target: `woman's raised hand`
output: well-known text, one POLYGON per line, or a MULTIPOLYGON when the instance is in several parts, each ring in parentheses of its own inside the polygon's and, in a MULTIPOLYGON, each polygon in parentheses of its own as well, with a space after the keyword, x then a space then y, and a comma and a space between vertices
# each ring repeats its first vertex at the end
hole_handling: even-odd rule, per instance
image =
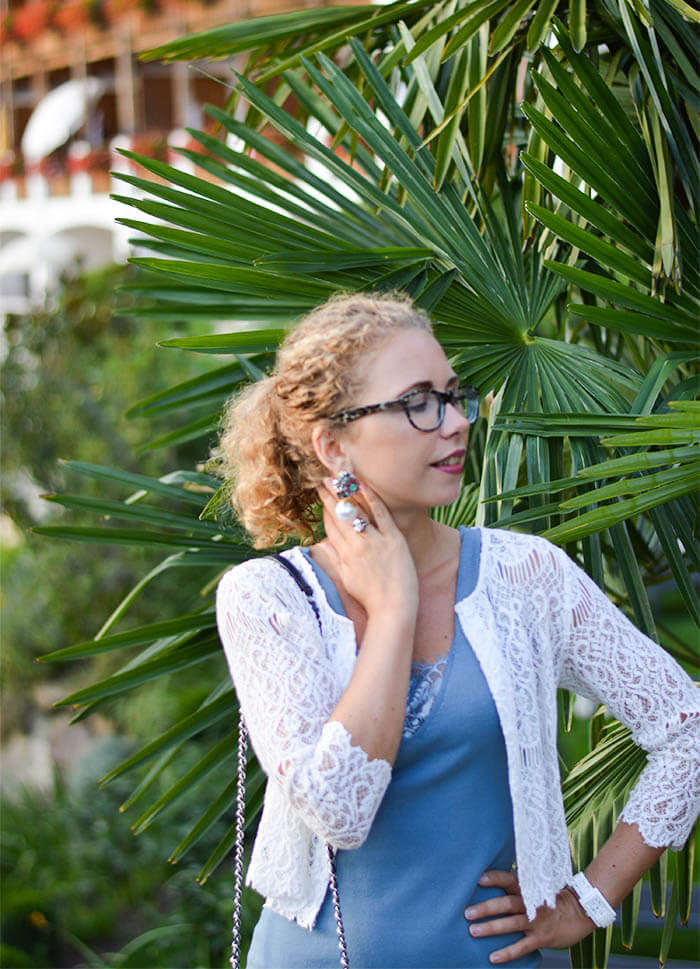
POLYGON ((339 521, 334 512, 338 499, 333 489, 332 481, 329 477, 318 490, 322 501, 326 541, 322 543, 330 564, 349 594, 362 605, 369 616, 380 610, 404 610, 409 615, 416 612, 418 601, 418 582, 415 566, 407 544, 383 501, 367 484, 361 484, 359 492, 353 495, 352 501, 358 508, 358 514, 369 523, 361 533, 355 530, 351 521, 339 521))
POLYGON ((352 502, 369 525, 361 531, 354 530, 352 521, 338 520, 335 511, 338 499, 329 478, 319 489, 327 538, 317 546, 320 564, 365 613, 352 615, 359 651, 349 682, 328 720, 341 722, 351 736, 353 745, 361 747, 370 759, 381 759, 393 764, 400 744, 405 713, 418 605, 418 578, 409 547, 387 508, 378 495, 365 485, 352 495, 352 502))

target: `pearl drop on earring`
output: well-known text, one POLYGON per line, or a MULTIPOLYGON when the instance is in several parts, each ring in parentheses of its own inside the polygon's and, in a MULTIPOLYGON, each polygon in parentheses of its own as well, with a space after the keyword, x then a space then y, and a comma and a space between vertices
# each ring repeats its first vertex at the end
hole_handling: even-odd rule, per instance
POLYGON ((343 499, 336 504, 335 511, 336 517, 341 521, 352 521, 357 514, 357 508, 352 502, 346 499, 343 499))

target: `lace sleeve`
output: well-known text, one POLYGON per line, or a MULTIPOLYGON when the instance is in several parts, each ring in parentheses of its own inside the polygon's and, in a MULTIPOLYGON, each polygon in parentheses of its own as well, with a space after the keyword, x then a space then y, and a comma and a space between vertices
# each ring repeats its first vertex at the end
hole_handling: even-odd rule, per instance
POLYGON ((391 767, 385 760, 371 760, 363 749, 352 744, 350 735, 340 722, 326 722, 343 692, 312 611, 303 594, 282 569, 262 561, 249 561, 225 574, 217 591, 217 620, 224 649, 256 755, 272 783, 279 784, 286 799, 313 833, 338 848, 356 848, 365 840, 391 777, 391 767))
POLYGON ((563 553, 558 552, 566 592, 562 620, 567 626, 566 647, 562 650, 560 684, 582 695, 603 702, 611 713, 631 730, 633 740, 648 753, 647 763, 619 818, 628 823, 636 823, 645 842, 651 846, 680 849, 689 836, 700 806, 700 692, 689 677, 664 649, 641 633, 609 600, 599 587, 563 553))

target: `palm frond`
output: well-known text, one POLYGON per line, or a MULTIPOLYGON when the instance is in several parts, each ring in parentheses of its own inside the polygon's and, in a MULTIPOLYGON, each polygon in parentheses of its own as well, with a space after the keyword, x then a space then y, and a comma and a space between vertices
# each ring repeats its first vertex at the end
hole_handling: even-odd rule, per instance
MULTIPOLYGON (((435 516, 451 524, 476 523, 538 531, 561 543, 649 635, 657 631, 645 584, 672 580, 693 622, 697 617, 697 318, 700 295, 694 143, 696 14, 681 0, 592 5, 579 0, 506 3, 501 0, 400 0, 396 3, 308 9, 217 28, 149 53, 151 59, 249 57, 231 83, 231 111, 208 107, 217 133, 189 132, 202 150, 181 152, 198 173, 126 153, 145 173, 123 175, 133 216, 122 220, 148 254, 134 260, 142 271, 130 290, 131 312, 165 324, 160 347, 227 357, 208 372, 133 405, 128 416, 173 420, 148 443, 150 448, 213 437, 224 398, 265 371, 281 338, 295 319, 337 291, 406 291, 433 315, 440 340, 461 378, 480 387, 486 403, 473 433, 461 500, 435 516), (168 323, 195 321, 195 334, 171 336, 168 323), (532 66, 531 83, 523 70, 524 56, 532 66)), ((136 826, 143 830, 228 759, 235 746, 235 696, 215 645, 211 594, 223 569, 255 554, 226 506, 226 490, 207 472, 180 470, 156 479, 75 462, 70 469, 128 493, 123 498, 51 495, 55 504, 113 523, 44 525, 36 531, 65 539, 152 545, 165 555, 111 613, 94 639, 48 656, 59 661, 134 648, 117 672, 69 696, 78 720, 128 691, 201 663, 211 671, 212 690, 200 705, 105 777, 142 771, 127 804, 143 803, 136 826), (203 597, 177 620, 114 631, 148 584, 173 568, 196 569, 203 597), (192 736, 202 737, 204 758, 149 804, 154 782, 192 736)), ((613 826, 617 808, 642 764, 621 727, 595 719, 591 752, 568 776, 564 789, 575 857, 582 867, 613 826)), ((222 780, 221 791, 172 852, 177 860, 233 808, 235 786, 222 780)), ((572 953, 577 966, 605 966, 611 934, 599 932, 572 953)), ((676 866, 678 894, 668 904, 689 911, 689 853, 676 866)), ((204 881, 230 850, 234 829, 229 826, 199 875, 204 881)), ((623 937, 632 941, 639 894, 623 906, 623 937)), ((265 779, 258 769, 246 821, 255 824, 265 779)), ((663 865, 651 876, 655 902, 664 893, 663 865)), ((673 926, 667 922, 660 948, 667 953, 673 926)), ((676 644, 678 658, 691 661, 691 650, 676 644)))

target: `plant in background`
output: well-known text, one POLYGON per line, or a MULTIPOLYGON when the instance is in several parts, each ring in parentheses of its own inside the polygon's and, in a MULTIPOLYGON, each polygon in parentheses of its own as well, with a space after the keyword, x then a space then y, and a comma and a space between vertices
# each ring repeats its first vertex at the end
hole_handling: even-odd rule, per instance
POLYGON ((156 6, 157 0, 102 0, 101 7, 103 17, 109 22, 118 20, 123 15, 140 9, 148 11, 152 9, 156 6))
MULTIPOLYGON (((94 749, 70 784, 58 776, 51 791, 25 790, 13 799, 3 800, 1 921, 0 963, 14 969, 37 969, 79 965, 115 969, 185 966, 220 967, 225 963, 226 934, 221 928, 228 921, 230 887, 225 876, 212 880, 205 890, 195 883, 196 861, 178 871, 165 861, 173 827, 186 831, 189 806, 185 801, 171 819, 171 831, 152 829, 135 842, 128 820, 117 812, 119 801, 127 796, 129 784, 125 778, 97 799, 93 795, 94 785, 107 760, 124 754, 125 741, 109 737, 94 749), (133 937, 119 952, 125 924, 133 937)), ((198 758, 195 744, 187 755, 191 762, 198 758)), ((218 833, 213 829, 208 842, 214 843, 218 833)), ((167 771, 160 783, 168 784, 167 771)))
MULTIPOLYGON (((668 582, 676 588, 697 643, 698 300, 697 169, 693 123, 697 81, 693 65, 699 16, 681 0, 584 3, 413 2, 307 10, 226 26, 170 44, 148 56, 164 59, 249 56, 226 111, 209 108, 220 134, 189 131, 208 155, 181 149, 206 178, 128 152, 149 176, 122 175, 141 196, 124 198, 139 214, 124 221, 154 255, 135 259, 142 275, 130 288, 141 316, 164 324, 163 345, 225 358, 202 375, 146 399, 131 413, 175 416, 178 427, 152 444, 198 440, 204 462, 225 396, 262 373, 290 322, 338 290, 407 290, 436 320, 436 332, 462 379, 495 396, 472 441, 462 498, 447 514, 451 522, 531 529, 563 544, 637 624, 697 674, 697 653, 671 620, 654 614, 647 587, 668 582), (167 338, 167 327, 180 320, 196 321, 213 331, 205 336, 167 338)), ((94 639, 49 657, 63 660, 140 646, 119 673, 84 688, 63 702, 79 705, 79 716, 164 675, 204 664, 212 670, 210 693, 190 713, 108 774, 107 781, 137 767, 147 770, 128 803, 146 802, 151 782, 191 737, 217 733, 204 759, 143 811, 139 824, 149 822, 218 767, 235 747, 235 697, 229 680, 214 660, 218 650, 210 595, 223 569, 253 554, 238 524, 225 511, 225 493, 203 466, 152 477, 75 463, 75 472, 125 488, 123 499, 53 498, 126 523, 109 529, 66 525, 38 530, 67 538, 155 545, 166 555, 112 614, 94 639), (114 627, 147 584, 173 568, 195 570, 203 595, 181 618, 117 632, 114 627)), ((589 753, 563 781, 576 866, 584 868, 644 761, 612 723, 599 730, 596 718, 589 753)), ((205 880, 232 847, 234 784, 222 782, 219 794, 173 851, 179 859, 222 817, 232 822, 200 872, 205 880)), ((660 954, 667 954, 678 910, 688 916, 693 859, 692 842, 678 858, 660 954)), ((576 966, 605 966, 612 933, 601 930, 571 953, 576 966)), ((624 943, 633 942, 638 891, 623 909, 624 943)), ((248 823, 254 824, 264 781, 254 771, 248 823)), ((666 894, 666 861, 652 875, 656 898, 666 894)), ((572 697, 562 696, 564 721, 570 724, 572 697)))
POLYGON ((99 0, 62 0, 53 13, 52 21, 55 26, 69 34, 73 31, 92 23, 98 23, 100 10, 99 0))
POLYGON ((49 26, 54 5, 53 0, 29 0, 14 9, 12 19, 12 32, 14 37, 25 43, 32 41, 49 26))
POLYGON ((7 11, 0 19, 0 43, 4 43, 11 39, 13 35, 13 17, 11 13, 7 11))
MULTIPOLYGON (((34 660, 47 651, 90 638, 95 632, 95 614, 121 600, 142 574, 158 560, 153 549, 116 545, 63 546, 31 537, 26 530, 36 524, 60 523, 66 515, 58 504, 40 502, 39 494, 65 491, 71 478, 62 459, 115 464, 132 471, 156 470, 164 459, 194 461, 199 451, 186 443, 165 453, 135 455, 143 436, 136 422, 124 423, 123 411, 146 386, 155 393, 183 374, 183 362, 193 377, 203 370, 201 359, 177 360, 174 354, 162 355, 156 368, 150 357, 155 339, 154 328, 124 315, 117 308, 116 289, 132 272, 123 266, 110 266, 92 273, 68 275, 54 298, 30 314, 9 317, 5 325, 5 346, 0 371, 3 459, 0 493, 3 526, 15 539, 7 542, 4 530, 0 560, 3 578, 0 602, 3 625, 3 664, 0 680, 3 696, 3 736, 31 720, 33 689, 46 675, 80 674, 73 667, 40 667, 34 660)), ((130 621, 142 623, 177 615, 176 596, 183 593, 182 579, 172 572, 154 593, 135 602, 130 621)), ((86 484, 81 493, 82 498, 104 497, 104 486, 86 484)), ((108 655, 101 663, 103 675, 116 666, 108 655)), ((114 712, 118 724, 125 707, 114 712)))

